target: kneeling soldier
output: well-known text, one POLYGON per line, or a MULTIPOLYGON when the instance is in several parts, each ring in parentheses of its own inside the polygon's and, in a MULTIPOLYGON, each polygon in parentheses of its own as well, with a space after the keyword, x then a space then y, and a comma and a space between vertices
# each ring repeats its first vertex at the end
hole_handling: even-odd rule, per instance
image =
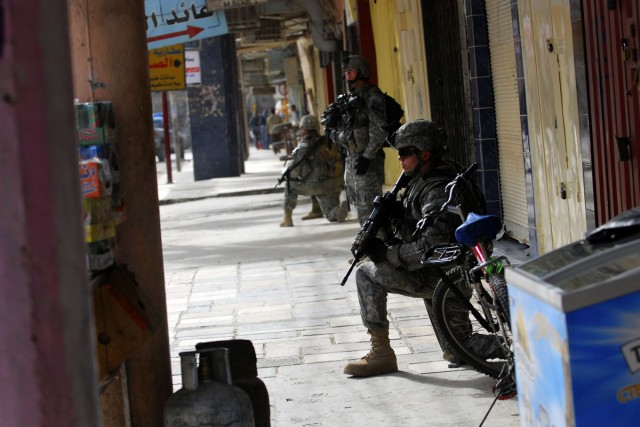
POLYGON ((331 222, 342 222, 346 219, 348 212, 348 205, 346 201, 340 202, 340 194, 344 186, 344 162, 338 149, 333 143, 324 136, 319 135, 319 121, 314 115, 305 115, 300 122, 300 133, 302 138, 292 153, 292 162, 285 170, 282 176, 288 181, 285 188, 284 201, 284 217, 279 226, 284 227, 293 227, 292 213, 297 204, 298 194, 312 196, 316 199, 322 213, 331 222))

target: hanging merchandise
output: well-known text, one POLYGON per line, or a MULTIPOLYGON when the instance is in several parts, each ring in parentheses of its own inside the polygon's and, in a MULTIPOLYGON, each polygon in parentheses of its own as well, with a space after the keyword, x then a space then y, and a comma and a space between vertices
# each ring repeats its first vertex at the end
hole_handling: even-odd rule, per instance
POLYGON ((111 102, 109 101, 98 102, 80 103, 75 104, 77 131, 77 141, 78 145, 101 145, 115 143, 117 135, 115 125, 115 119, 111 102))
POLYGON ((94 318, 100 386, 108 384, 116 370, 153 336, 154 332, 161 322, 161 318, 142 294, 134 276, 125 265, 115 265, 117 245, 117 226, 125 220, 124 202, 121 196, 120 173, 116 147, 116 132, 114 111, 110 101, 75 103, 76 121, 76 141, 78 153, 82 216, 85 233, 87 264, 93 296, 94 318))
POLYGON ((76 141, 78 149, 81 194, 87 258, 87 269, 92 272, 98 272, 113 265, 115 257, 114 251, 116 247, 116 226, 125 220, 124 202, 121 196, 120 174, 115 142, 117 136, 114 113, 111 101, 78 103, 74 104, 76 115, 76 141))
POLYGON ((94 283, 93 295, 99 371, 99 379, 103 381, 152 337, 154 332, 161 323, 161 318, 141 291, 133 274, 128 270, 126 265, 117 265, 96 276, 94 283))

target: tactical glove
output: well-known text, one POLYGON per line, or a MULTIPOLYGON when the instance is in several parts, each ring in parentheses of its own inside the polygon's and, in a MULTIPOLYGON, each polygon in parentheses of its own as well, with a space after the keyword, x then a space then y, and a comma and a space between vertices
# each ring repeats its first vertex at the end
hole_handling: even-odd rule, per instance
POLYGON ((368 243, 366 249, 366 254, 371 261, 375 263, 381 262, 387 260, 386 255, 387 247, 383 241, 378 238, 372 238, 368 243))
POLYGON ((366 173, 369 167, 370 162, 371 161, 362 155, 359 156, 359 157, 355 159, 354 164, 355 171, 357 175, 362 175, 366 173))

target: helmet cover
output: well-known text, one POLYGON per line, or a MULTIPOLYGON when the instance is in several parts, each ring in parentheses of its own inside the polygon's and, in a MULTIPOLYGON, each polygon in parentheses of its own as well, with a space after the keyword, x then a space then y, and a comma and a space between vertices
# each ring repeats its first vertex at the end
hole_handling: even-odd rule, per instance
POLYGON ((350 55, 346 60, 343 65, 344 70, 349 69, 355 69, 359 70, 361 76, 365 79, 369 79, 371 75, 371 67, 369 61, 364 57, 360 55, 350 55))
POLYGON ((413 147, 420 151, 429 151, 438 153, 446 151, 446 140, 447 136, 445 130, 432 121, 421 119, 409 122, 403 125, 396 131, 395 135, 394 148, 399 149, 409 147, 413 147))
POLYGON ((309 114, 302 117, 299 125, 300 129, 315 131, 318 131, 320 128, 319 122, 316 116, 312 115, 313 114, 309 114))

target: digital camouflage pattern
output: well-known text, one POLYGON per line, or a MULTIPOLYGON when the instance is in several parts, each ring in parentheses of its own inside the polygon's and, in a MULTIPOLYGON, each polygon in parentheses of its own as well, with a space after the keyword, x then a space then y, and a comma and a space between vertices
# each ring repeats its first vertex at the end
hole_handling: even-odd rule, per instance
POLYGON ((312 133, 301 139, 299 143, 292 153, 292 161, 286 170, 290 171, 288 184, 285 188, 284 209, 295 209, 299 195, 316 196, 322 211, 329 221, 337 221, 340 202, 339 197, 344 185, 344 162, 340 153, 335 144, 329 143, 326 137, 312 133))
POLYGON ((385 261, 374 263, 368 260, 361 264, 356 272, 356 282, 363 324, 369 329, 388 329, 387 309, 387 293, 393 293, 430 300, 439 279, 435 272, 421 264, 422 255, 432 246, 455 241, 454 231, 461 222, 458 215, 448 213, 418 235, 413 237, 417 222, 426 214, 439 208, 446 200, 445 185, 456 176, 457 170, 453 164, 444 163, 426 174, 413 178, 401 198, 404 214, 392 221, 394 234, 402 242, 388 247, 385 261))
POLYGON ((354 102, 352 107, 354 111, 350 114, 346 123, 342 123, 340 128, 336 130, 338 143, 346 150, 347 154, 345 161, 345 180, 348 198, 352 206, 355 206, 360 224, 366 222, 373 207, 373 201, 375 197, 382 194, 382 186, 384 182, 384 153, 382 149, 385 143, 386 133, 380 128, 387 123, 385 109, 385 97, 377 86, 367 83, 362 88, 353 90, 351 94, 357 98, 358 102, 354 102), (363 174, 358 176, 355 172, 354 163, 359 156, 363 156, 369 160, 369 169, 363 174))

